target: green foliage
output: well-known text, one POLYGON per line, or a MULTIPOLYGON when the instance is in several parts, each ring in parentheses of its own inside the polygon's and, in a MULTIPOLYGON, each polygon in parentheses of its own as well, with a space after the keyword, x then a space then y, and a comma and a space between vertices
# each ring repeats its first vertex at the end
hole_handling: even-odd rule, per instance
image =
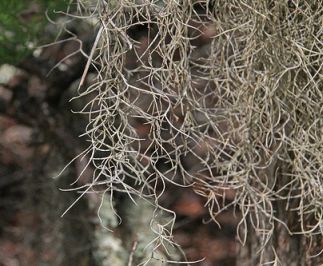
POLYGON ((33 48, 39 44, 41 33, 47 21, 45 14, 47 9, 51 17, 55 15, 54 10, 64 10, 68 4, 68 0, 35 0, 31 1, 19 0, 1 0, 0 5, 0 63, 6 63, 15 64, 19 62, 33 50, 33 48))

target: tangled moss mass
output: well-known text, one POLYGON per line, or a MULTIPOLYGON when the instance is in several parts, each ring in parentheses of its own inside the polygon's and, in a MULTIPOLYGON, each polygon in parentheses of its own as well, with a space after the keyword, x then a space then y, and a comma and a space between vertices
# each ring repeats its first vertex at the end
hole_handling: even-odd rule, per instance
POLYGON ((84 4, 79 0, 78 17, 100 21, 97 33, 80 86, 80 99, 90 99, 81 112, 89 118, 85 134, 91 143, 84 153, 89 156, 95 169, 90 183, 81 191, 102 191, 101 186, 105 185, 105 193, 111 195, 121 192, 132 196, 136 195, 154 203, 156 208, 173 216, 173 220, 163 224, 157 221, 150 227, 157 235, 153 243, 155 251, 162 246, 167 250, 166 243, 174 246, 172 235, 176 214, 166 208, 161 199, 168 193, 170 185, 192 187, 196 193, 205 198, 211 218, 217 223, 217 215, 233 206, 241 218, 237 230, 237 237, 244 246, 242 256, 238 265, 319 265, 308 261, 320 255, 318 239, 322 234, 323 215, 322 164, 322 68, 322 1, 292 1, 238 0, 198 1, 190 0, 174 1, 133 1, 121 0, 112 4, 108 1, 99 0, 92 4, 84 4), (84 89, 82 83, 91 64, 97 71, 96 78, 89 87, 84 89), (227 199, 229 191, 234 195, 230 203, 227 199), (316 254, 311 257, 306 258, 306 254, 316 254))
MULTIPOLYGON (((321 265, 323 225, 323 151, 322 64, 323 8, 321 0, 302 1, 232 0, 75 0, 62 21, 67 36, 72 35, 75 46, 67 47, 61 57, 67 58, 77 52, 86 59, 73 64, 65 59, 62 72, 56 71, 55 86, 48 89, 49 100, 65 89, 59 76, 69 77, 63 84, 77 83, 68 93, 72 91, 77 123, 84 125, 79 144, 74 145, 67 134, 55 133, 68 149, 80 146, 75 151, 79 153, 68 166, 75 162, 76 169, 65 191, 80 192, 63 214, 82 215, 73 208, 89 197, 98 205, 98 219, 103 226, 123 219, 124 241, 113 241, 109 238, 95 236, 98 247, 96 254, 103 265, 153 265, 157 263, 174 265, 182 251, 174 235, 181 218, 167 201, 171 194, 180 194, 180 189, 189 189, 203 199, 211 220, 221 225, 218 218, 221 213, 230 212, 237 217, 236 238, 241 244, 236 265, 321 265), (125 257, 122 244, 128 245, 129 255, 125 257), (74 30, 84 24, 92 30, 74 30), (115 213, 115 219, 110 218, 104 211, 115 213), (146 203, 135 207, 130 206, 140 201, 146 203), (121 258, 129 263, 118 262, 116 258, 121 258), (149 223, 142 222, 141 217, 149 219, 149 223), (69 75, 78 66, 76 74, 69 75), (148 256, 142 250, 152 252, 148 256)), ((0 54, 0 60, 17 61, 43 40, 37 38, 46 20, 43 14, 46 9, 57 10, 64 1, 40 1, 26 4, 22 1, 0 0, 0 54)), ((61 265, 91 265, 73 262, 61 265)), ((57 122, 54 127, 58 127, 65 122, 57 122)), ((66 166, 59 175, 64 177, 66 166)), ((79 234, 73 224, 70 228, 79 234)))
POLYGON ((64 10, 68 4, 68 0, 60 0, 56 1, 46 0, 36 0, 32 1, 16 0, 4 0, 0 2, 0 63, 6 63, 15 64, 22 60, 26 56, 44 39, 40 34, 47 22, 47 19, 45 14, 46 10, 51 18, 56 15, 55 10, 64 10))

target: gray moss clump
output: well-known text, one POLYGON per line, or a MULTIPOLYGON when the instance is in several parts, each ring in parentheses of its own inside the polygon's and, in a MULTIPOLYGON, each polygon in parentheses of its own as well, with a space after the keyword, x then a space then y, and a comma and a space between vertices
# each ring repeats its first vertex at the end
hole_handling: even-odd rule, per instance
MULTIPOLYGON (((168 184, 193 187, 197 193, 205 197, 211 217, 215 220, 218 213, 230 206, 225 204, 226 190, 234 191, 234 200, 228 204, 243 214, 237 230, 239 240, 243 245, 256 236, 259 263, 273 262, 277 264, 290 252, 274 236, 281 235, 291 236, 300 235, 308 250, 316 250, 321 231, 323 215, 322 166, 323 157, 322 118, 322 21, 323 7, 320 1, 271 1, 253 0, 247 2, 238 0, 226 1, 132 1, 122 0, 109 4, 105 1, 97 1, 93 4, 78 2, 79 13, 86 19, 90 16, 98 20, 98 28, 79 89, 79 98, 92 96, 81 112, 89 117, 85 133, 90 143, 86 153, 90 156, 95 170, 88 191, 105 184, 107 193, 122 192, 131 197, 139 196, 151 202, 157 209, 172 213, 162 207, 160 200, 168 184), (83 88, 83 82, 91 64, 98 71, 93 85, 83 88), (142 35, 135 33, 139 25, 143 30, 142 35)), ((167 246, 165 242, 172 244, 172 231, 175 219, 173 214, 166 226, 160 226, 157 231, 154 224, 150 224, 151 229, 159 234, 159 239, 153 249, 167 246)))

